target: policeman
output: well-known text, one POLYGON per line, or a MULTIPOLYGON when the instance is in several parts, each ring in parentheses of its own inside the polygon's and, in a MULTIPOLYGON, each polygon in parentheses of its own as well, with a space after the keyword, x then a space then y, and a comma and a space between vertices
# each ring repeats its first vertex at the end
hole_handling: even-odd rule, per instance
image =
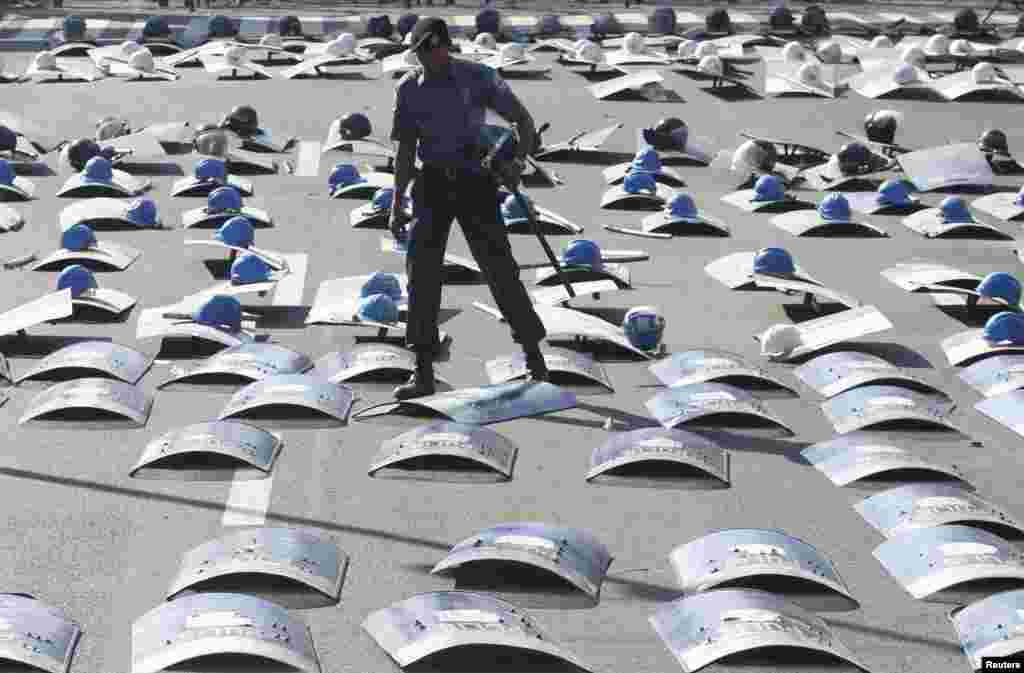
POLYGON ((394 391, 398 400, 434 394, 433 355, 439 348, 437 321, 440 308, 443 258, 453 218, 457 218, 499 308, 510 324, 513 339, 523 347, 531 380, 544 382, 549 376, 538 344, 547 334, 519 277, 519 268, 513 256, 498 208, 498 178, 482 166, 481 132, 485 119, 485 110, 490 108, 515 125, 520 137, 516 150, 516 161, 501 164, 501 181, 516 187, 529 150, 537 145, 534 120, 497 72, 485 65, 451 58, 452 43, 446 23, 438 17, 423 17, 414 26, 410 45, 422 66, 406 74, 397 84, 391 139, 398 143, 395 161, 394 195, 388 227, 398 240, 408 236, 409 315, 406 342, 417 354, 417 368, 409 382, 394 391), (423 163, 412 189, 413 217, 408 216, 400 201, 413 177, 415 156, 423 163), (410 232, 405 231, 410 220, 415 220, 410 232))

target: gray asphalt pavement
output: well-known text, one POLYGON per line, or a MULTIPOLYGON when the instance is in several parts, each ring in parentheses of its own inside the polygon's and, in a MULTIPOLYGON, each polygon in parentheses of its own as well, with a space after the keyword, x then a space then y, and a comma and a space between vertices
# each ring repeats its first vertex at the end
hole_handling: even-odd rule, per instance
MULTIPOLYGON (((735 438, 730 490, 692 491, 590 485, 583 479, 592 450, 607 439, 606 418, 618 418, 617 430, 648 417, 643 403, 660 389, 643 361, 606 362, 615 393, 582 395, 577 410, 492 426, 520 447, 513 480, 500 484, 457 484, 373 479, 365 471, 380 443, 413 426, 408 419, 383 419, 331 429, 282 428, 285 445, 274 474, 266 525, 309 526, 329 534, 352 559, 339 606, 300 612, 311 629, 325 673, 367 673, 397 669, 359 625, 369 613, 415 593, 452 588, 452 580, 427 573, 451 545, 485 527, 506 521, 547 521, 591 530, 615 555, 598 607, 586 609, 537 608, 531 611, 555 638, 601 672, 666 673, 680 668, 646 620, 659 605, 679 596, 666 560, 671 549, 718 528, 777 527, 816 546, 832 559, 862 607, 858 611, 825 615, 836 634, 873 672, 929 673, 968 670, 942 605, 913 600, 883 569, 871 553, 883 540, 851 507, 871 491, 836 487, 798 456, 805 446, 834 436, 814 392, 796 381, 787 365, 768 365, 801 393, 799 399, 771 399, 767 404, 795 429, 795 438, 735 438)), ((129 671, 131 621, 161 602, 185 551, 220 534, 229 484, 142 481, 127 476, 147 441, 170 429, 214 418, 231 392, 156 391, 152 414, 144 429, 93 429, 74 421, 46 427, 16 424, 38 387, 15 390, 0 414, 7 438, 0 464, 0 484, 8 511, 1 538, 0 589, 32 593, 78 619, 85 633, 72 668, 76 673, 129 671)), ((927 296, 904 293, 878 275, 887 266, 921 257, 983 274, 999 269, 1020 275, 1014 242, 926 240, 900 225, 899 215, 870 218, 893 235, 885 239, 799 239, 719 201, 731 188, 702 167, 678 167, 699 205, 734 228, 730 238, 681 237, 666 241, 631 238, 603 231, 602 225, 638 226, 644 213, 602 211, 601 165, 549 164, 567 183, 561 188, 529 188, 534 201, 585 226, 585 235, 608 249, 645 249, 653 259, 632 266, 634 289, 578 304, 622 311, 637 305, 658 305, 669 318, 665 339, 669 351, 715 346, 760 360, 752 335, 788 318, 782 305, 798 301, 772 293, 731 292, 703 273, 704 264, 731 252, 781 245, 806 269, 826 284, 883 310, 896 328, 872 338, 874 351, 927 362, 920 374, 950 394, 959 405, 958 421, 978 445, 906 438, 906 448, 960 467, 981 494, 1024 516, 1024 500, 1018 488, 1021 438, 972 410, 978 396, 959 380, 939 349, 939 340, 967 327, 934 307, 927 296)), ((665 72, 666 85, 682 97, 682 103, 596 102, 580 75, 556 65, 549 81, 514 81, 513 86, 540 122, 551 121, 550 142, 619 120, 626 125, 606 143, 609 151, 633 153, 635 129, 670 115, 685 118, 692 132, 726 149, 739 145, 738 131, 792 139, 833 151, 843 145, 836 129, 858 131, 865 113, 887 106, 906 113, 899 140, 913 147, 976 138, 989 126, 1006 130, 1011 149, 1024 147, 1018 105, 867 100, 851 93, 833 101, 803 98, 724 101, 683 75, 665 72)), ((137 125, 170 121, 213 122, 238 103, 255 105, 264 129, 321 142, 332 119, 345 112, 364 111, 381 137, 389 132, 392 79, 219 82, 200 70, 188 69, 178 83, 101 83, 5 86, 3 105, 69 138, 89 135, 100 116, 121 114, 137 125)), ((327 174, 342 155, 325 155, 317 177, 255 176, 256 195, 245 202, 271 212, 277 227, 256 231, 259 248, 311 254, 304 303, 308 306, 321 280, 379 270, 402 272, 401 258, 378 252, 379 230, 351 230, 346 216, 360 201, 327 198, 327 174)), ((46 325, 30 330, 37 337, 100 337, 152 352, 154 344, 134 341, 139 310, 170 303, 214 283, 203 261, 215 257, 207 249, 183 247, 182 239, 212 236, 212 232, 180 230, 180 212, 200 205, 200 199, 170 198, 173 175, 154 175, 152 194, 170 230, 100 232, 99 237, 140 248, 144 254, 124 272, 98 274, 99 283, 138 296, 139 305, 124 323, 46 325)), ((446 286, 443 306, 460 311, 442 327, 454 336, 450 360, 438 369, 459 387, 485 384, 484 361, 516 351, 505 326, 471 308, 472 301, 492 302, 484 285, 446 286)), ((58 248, 58 214, 71 200, 54 197, 66 175, 36 177, 38 200, 16 206, 28 221, 23 231, 0 235, 3 258, 58 248)), ((351 346, 358 331, 343 327, 302 327, 302 310, 257 330, 312 357, 351 346)), ((1 271, 4 309, 39 296, 55 287, 56 273, 1 271)), ((707 668, 715 673, 846 670, 762 658, 707 668)), ((519 261, 540 261, 542 252, 532 236, 512 236, 519 261)), ((357 408, 388 399, 389 388, 363 386, 357 408)), ((158 363, 140 384, 149 391, 167 375, 169 364, 158 363)), ((195 156, 169 157, 184 172, 191 171, 195 156)), ((469 255, 461 234, 453 234, 450 251, 469 255)), ((10 352, 17 373, 34 359, 10 352)), ((925 194, 922 200, 935 206, 943 195, 925 194)), ((558 236, 551 241, 560 250, 572 239, 558 236)), ((999 178, 1007 188, 1018 186, 1014 178, 999 178)), ((479 661, 464 670, 490 670, 479 661)), ((17 68, 28 55, 11 56, 17 68)), ((1001 223, 1015 237, 1017 225, 1001 223)))

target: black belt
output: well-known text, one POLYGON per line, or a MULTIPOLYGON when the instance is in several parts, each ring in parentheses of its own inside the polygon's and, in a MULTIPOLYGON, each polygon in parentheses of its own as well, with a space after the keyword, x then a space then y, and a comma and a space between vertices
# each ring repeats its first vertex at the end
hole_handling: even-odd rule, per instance
POLYGON ((444 177, 449 180, 455 180, 460 177, 470 176, 479 178, 487 175, 480 170, 475 170, 467 166, 456 166, 441 164, 429 164, 423 164, 421 171, 425 173, 430 172, 444 177))

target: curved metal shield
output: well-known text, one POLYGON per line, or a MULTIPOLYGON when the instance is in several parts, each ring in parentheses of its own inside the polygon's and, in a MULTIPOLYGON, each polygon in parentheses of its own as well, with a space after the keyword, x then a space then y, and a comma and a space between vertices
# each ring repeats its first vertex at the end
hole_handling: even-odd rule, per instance
POLYGON ((254 78, 274 79, 273 72, 268 69, 249 60, 239 61, 230 61, 223 55, 200 53, 199 58, 203 67, 207 72, 219 77, 223 76, 238 77, 244 75, 254 78))
POLYGON ((335 383, 350 381, 366 374, 395 374, 405 378, 415 370, 415 354, 407 349, 387 344, 369 343, 358 345, 348 352, 335 351, 320 357, 315 364, 315 374, 335 383))
POLYGON ((378 190, 386 188, 394 188, 394 174, 372 171, 361 174, 363 181, 333 190, 330 195, 331 198, 348 198, 371 199, 378 190))
POLYGON ((364 408, 355 414, 353 418, 370 417, 396 412, 427 412, 442 416, 456 422, 474 425, 485 425, 511 419, 541 415, 576 407, 576 395, 548 382, 511 382, 473 388, 465 388, 397 403, 386 403, 364 408))
POLYGON ((278 605, 262 599, 242 594, 202 593, 185 596, 162 604, 136 619, 132 626, 132 673, 154 673, 202 657, 221 654, 234 654, 269 660, 295 668, 304 673, 320 673, 321 669, 308 628, 278 605))
POLYGON ((283 444, 276 435, 260 428, 236 421, 213 421, 195 424, 167 432, 147 444, 141 457, 129 473, 132 477, 145 479, 188 478, 195 480, 217 480, 249 477, 262 478, 269 475, 283 444), (232 467, 221 467, 225 462, 224 458, 232 467))
POLYGON ((803 608, 772 593, 748 589, 717 589, 676 600, 659 608, 648 620, 687 673, 692 673, 727 656, 762 648, 776 647, 795 648, 832 655, 864 671, 868 671, 838 639, 823 620, 803 608))
MULTIPOLYGON (((865 97, 875 99, 894 94, 930 92, 935 96, 935 90, 931 83, 932 79, 925 68, 915 67, 916 75, 915 79, 903 85, 896 81, 896 74, 899 64, 892 62, 863 65, 862 61, 863 72, 855 74, 847 80, 850 88, 865 97)), ((862 59, 868 57, 860 55, 862 59)))
POLYGON ((516 648, 554 657, 586 671, 594 670, 573 654, 551 640, 530 615, 511 604, 486 594, 458 591, 442 591, 416 595, 370 614, 361 626, 399 666, 404 667, 450 648, 471 646, 516 648))
POLYGON ((590 92, 596 99, 603 100, 617 94, 632 90, 637 91, 653 86, 660 86, 664 79, 661 74, 653 70, 645 70, 640 72, 632 73, 594 84, 587 87, 590 92))
POLYGON ((968 235, 995 236, 1006 239, 1012 238, 996 227, 977 220, 970 222, 944 222, 941 214, 941 210, 937 208, 928 208, 914 213, 904 218, 902 222, 906 227, 928 238, 936 238, 951 235, 968 235))
POLYGON ((985 670, 981 659, 993 657, 1008 657, 1019 654, 1024 648, 1024 590, 1017 590, 998 593, 964 607, 951 615, 951 620, 960 640, 962 650, 969 660, 973 670, 985 670))
POLYGON ((1016 98, 1021 100, 1024 96, 1016 83, 1008 79, 998 79, 992 82, 977 82, 972 71, 968 69, 960 72, 944 75, 932 81, 933 88, 947 101, 955 101, 966 96, 982 94, 987 98, 994 98, 1003 100, 1016 98))
POLYGON ((802 457, 824 474, 837 486, 845 486, 858 480, 888 472, 912 471, 930 473, 939 479, 955 479, 967 483, 963 473, 955 466, 944 466, 933 463, 870 434, 852 433, 810 446, 801 453, 802 457))
POLYGON ((602 475, 622 470, 631 465, 648 462, 663 462, 696 469, 725 484, 730 484, 730 455, 728 451, 713 441, 700 435, 677 429, 653 428, 640 429, 614 434, 605 444, 595 449, 591 456, 590 467, 585 478, 589 481, 602 475))
POLYGON ((962 583, 996 579, 1024 581, 1024 555, 1009 542, 991 533, 971 526, 945 525, 935 527, 910 529, 878 546, 872 553, 891 576, 913 597, 920 599, 962 583))
POLYGON ((843 434, 892 422, 917 422, 944 429, 961 432, 959 428, 951 419, 956 405, 945 395, 922 393, 898 386, 886 385, 868 385, 846 391, 822 403, 821 408, 838 433, 843 434))
POLYGON ((238 211, 211 213, 204 207, 189 210, 182 212, 182 224, 185 229, 205 227, 215 227, 219 226, 232 217, 240 215, 250 220, 255 227, 274 227, 274 220, 266 211, 248 206, 244 206, 238 211))
POLYGON ((5 205, 0 204, 0 232, 20 231, 24 226, 25 222, 24 218, 19 212, 12 208, 5 205))
POLYGON ((1017 193, 998 192, 990 195, 983 196, 972 201, 970 205, 974 209, 1004 221, 1013 221, 1019 219, 1024 213, 1024 206, 1017 204, 1017 193))
POLYGON ((352 390, 345 386, 329 382, 316 376, 299 374, 288 374, 271 376, 248 385, 233 396, 218 416, 221 420, 270 407, 296 407, 314 411, 334 419, 343 424, 347 421, 354 397, 352 390))
POLYGON ((1019 435, 1024 435, 1024 423, 1022 419, 1024 415, 1024 390, 1013 390, 997 396, 989 397, 979 402, 975 406, 976 410, 994 420, 1019 435))
POLYGON ((878 192, 842 192, 849 204, 851 209, 865 214, 898 213, 914 212, 925 207, 916 196, 909 196, 906 204, 894 204, 879 202, 878 192))
MULTIPOLYGON (((94 229, 106 226, 114 226, 118 227, 129 226, 138 226, 127 218, 129 204, 126 200, 102 197, 98 197, 75 202, 63 209, 59 216, 59 225, 62 232, 78 224, 84 224, 94 229)), ((159 220, 155 228, 160 227, 159 220)))
MULTIPOLYGON (((240 254, 250 254, 258 257, 268 264, 275 271, 291 271, 290 266, 288 262, 288 258, 293 256, 272 251, 264 250, 251 246, 247 248, 227 245, 220 241, 215 239, 206 240, 186 239, 183 245, 190 246, 206 246, 219 248, 225 251, 233 251, 240 254)), ((306 257, 304 254, 299 257, 306 257)))
POLYGON ((88 198, 93 197, 101 197, 124 198, 138 195, 150 188, 152 184, 150 180, 137 178, 119 169, 113 169, 111 182, 96 182, 88 180, 83 173, 77 173, 69 177, 57 194, 58 197, 88 198))
MULTIPOLYGON (((669 555, 680 588, 687 593, 703 592, 725 584, 748 583, 764 576, 786 577, 811 583, 837 593, 846 599, 844 608, 848 610, 858 609, 859 603, 853 597, 831 561, 811 545, 782 531, 766 529, 729 529, 712 533, 675 548, 669 555)), ((801 602, 799 598, 791 598, 797 605, 801 602)))
POLYGON ((941 347, 951 365, 957 366, 984 356, 1008 353, 1024 352, 1024 344, 1014 344, 1010 343, 994 344, 986 340, 983 335, 983 330, 979 328, 964 331, 953 335, 942 340, 941 347))
MULTIPOLYGON (((553 211, 538 205, 534 205, 534 214, 538 225, 545 231, 550 231, 556 234, 568 234, 575 235, 583 232, 584 228, 553 211)), ((504 222, 511 233, 532 233, 532 228, 527 217, 517 219, 508 219, 504 222)))
POLYGON ((881 275, 888 281, 909 292, 917 291, 927 286, 942 285, 971 290, 975 290, 983 277, 979 275, 937 263, 929 262, 912 262, 898 264, 881 271, 881 275))
POLYGON ((144 426, 148 419, 152 404, 152 399, 144 390, 120 381, 101 378, 81 378, 56 384, 37 394, 29 404, 18 424, 23 424, 33 420, 42 420, 42 417, 72 411, 100 411, 126 418, 139 426, 144 426))
POLYGON ((780 214, 772 218, 772 223, 777 227, 795 236, 811 236, 848 235, 852 234, 885 237, 890 235, 883 229, 867 221, 830 222, 822 220, 817 211, 803 210, 780 214))
POLYGON ((385 209, 377 208, 371 201, 353 209, 349 214, 349 219, 350 223, 353 228, 375 228, 382 229, 387 228, 388 222, 390 215, 390 209, 385 209))
POLYGON ((47 294, 40 298, 26 303, 0 314, 0 335, 14 334, 39 324, 71 316, 74 311, 70 289, 66 289, 47 294))
POLYGON ((993 171, 984 153, 973 143, 959 143, 905 153, 897 156, 896 160, 917 191, 923 192, 954 187, 972 186, 985 187, 993 185, 995 177, 993 171))
POLYGON ((504 524, 483 530, 456 544, 444 558, 433 567, 432 573, 452 572, 467 564, 494 562, 525 564, 553 573, 587 595, 595 601, 599 599, 601 585, 612 560, 610 552, 597 538, 583 530, 543 523, 526 522, 504 524))
POLYGON ((152 359, 146 355, 127 347, 109 341, 85 341, 72 344, 52 353, 40 361, 29 371, 17 379, 18 383, 34 379, 44 379, 81 371, 87 372, 92 376, 103 374, 129 384, 136 384, 148 370, 152 363, 152 359))
POLYGON ((6 183, 0 184, 0 200, 9 201, 24 201, 33 200, 35 193, 35 183, 23 177, 15 175, 10 184, 6 183))
POLYGON ((768 274, 752 273, 752 278, 756 287, 765 288, 771 288, 783 293, 803 293, 821 297, 829 302, 839 304, 846 307, 858 307, 862 304, 858 300, 816 283, 811 283, 798 279, 783 277, 768 274))
MULTIPOLYGON (((654 353, 639 349, 632 345, 620 327, 595 316, 571 309, 535 303, 534 308, 544 325, 549 340, 570 337, 580 337, 609 342, 645 359, 654 359, 654 353)), ((493 315, 496 309, 481 309, 493 315)))
POLYGON ((562 142, 544 146, 533 156, 537 159, 547 159, 562 158, 576 152, 600 152, 602 146, 612 134, 623 126, 622 122, 618 122, 609 126, 580 134, 562 142))
POLYGON ((807 209, 814 208, 813 204, 800 200, 788 194, 783 199, 770 201, 758 201, 753 199, 756 192, 752 189, 744 189, 722 196, 721 201, 734 206, 748 213, 763 212, 778 212, 799 209, 807 209))
MULTIPOLYGON (((632 170, 632 162, 626 162, 605 168, 602 172, 602 176, 608 185, 616 185, 622 183, 627 174, 632 170)), ((656 180, 671 187, 683 187, 687 184, 680 174, 668 167, 662 166, 655 175, 656 180)))
POLYGON ((621 289, 630 288, 630 272, 628 266, 612 263, 605 263, 598 269, 583 267, 562 266, 559 270, 549 267, 536 269, 535 280, 536 285, 550 286, 561 282, 562 275, 567 277, 570 283, 582 283, 601 280, 612 280, 621 289))
POLYGON ((780 419, 764 407, 763 402, 746 391, 731 385, 718 383, 697 383, 672 388, 648 400, 645 405, 653 417, 666 428, 697 421, 703 424, 722 416, 761 420, 775 425, 792 435, 792 430, 780 419))
POLYGON ((332 543, 312 531, 289 528, 258 528, 253 530, 236 531, 212 540, 190 550, 183 556, 178 572, 167 593, 168 601, 188 589, 207 590, 216 586, 219 580, 231 582, 232 576, 253 574, 285 579, 317 592, 334 604, 338 602, 349 558, 332 543))
MULTIPOLYGON (((792 361, 830 346, 887 330, 893 328, 891 323, 875 306, 861 306, 800 323, 796 326, 800 336, 800 345, 778 359, 784 361, 792 361)), ((764 334, 754 336, 757 341, 763 341, 764 334)))
POLYGON ((839 351, 818 356, 793 370, 794 375, 809 387, 825 397, 833 397, 854 388, 870 384, 889 383, 907 387, 920 389, 945 396, 942 392, 919 377, 911 375, 880 357, 857 351, 839 351))
MULTIPOLYGON (((363 155, 380 156, 389 158, 394 157, 395 153, 394 149, 390 143, 376 138, 368 137, 355 140, 349 140, 342 137, 340 119, 335 119, 330 125, 321 152, 336 151, 363 155)), ((384 71, 388 72, 386 63, 393 57, 385 57, 384 71)), ((400 53, 397 58, 401 60, 406 56, 400 53)))
POLYGON ((207 358, 199 364, 191 368, 173 368, 171 378, 161 383, 160 387, 209 377, 226 376, 241 378, 250 381, 257 381, 272 376, 288 374, 301 374, 313 366, 312 360, 307 356, 276 344, 259 342, 242 344, 221 351, 207 358))
MULTIPOLYGON (((588 355, 565 349, 552 349, 542 354, 548 369, 554 379, 565 377, 577 380, 582 380, 599 385, 613 392, 614 389, 603 366, 588 355)), ((515 354, 490 360, 484 365, 489 381, 494 385, 524 378, 528 375, 525 353, 520 352, 515 354)))
POLYGON ((775 377, 756 366, 750 364, 739 355, 727 351, 715 349, 701 349, 680 352, 649 366, 649 370, 660 382, 669 387, 674 387, 714 381, 736 384, 743 382, 751 382, 792 390, 775 377))
POLYGON ((959 378, 973 388, 986 397, 992 397, 999 396, 1024 387, 1024 355, 1018 354, 991 357, 977 362, 959 371, 959 378))
POLYGON ((888 538, 896 537, 909 530, 953 524, 971 525, 997 531, 1001 534, 1012 533, 1013 538, 1024 536, 1024 530, 1019 522, 996 505, 958 486, 946 484, 925 484, 906 485, 874 495, 854 505, 854 509, 872 526, 888 538))
MULTIPOLYGON (((312 304, 304 324, 331 324, 356 325, 363 323, 357 318, 361 287, 371 278, 369 274, 339 278, 325 281, 319 285, 312 304)), ((396 274, 404 295, 396 302, 400 311, 404 308, 408 300, 405 293, 408 286, 408 277, 403 274, 396 274)))
POLYGON ((68 673, 78 643, 82 634, 80 626, 66 617, 59 609, 50 606, 28 595, 6 593, 0 595, 0 660, 47 673, 68 673))
POLYGON ((69 264, 82 263, 106 266, 121 271, 127 268, 143 253, 139 250, 120 244, 116 244, 100 240, 96 246, 84 250, 78 251, 59 249, 33 264, 31 269, 35 271, 43 271, 65 266, 69 264))
MULTIPOLYGON (((744 251, 730 254, 713 261, 705 266, 705 272, 710 276, 733 290, 744 289, 753 289, 755 285, 753 278, 753 269, 754 259, 757 253, 753 251, 744 251)), ((821 283, 812 277, 803 269, 799 265, 795 265, 794 277, 804 282, 820 285, 821 283)))
POLYGON ((255 341, 255 336, 245 329, 247 324, 252 325, 251 321, 246 321, 243 316, 243 329, 237 332, 230 332, 217 326, 172 318, 164 318, 165 313, 181 308, 180 306, 167 306, 147 309, 140 312, 137 325, 136 339, 141 341, 154 338, 178 340, 198 339, 228 347, 234 347, 255 341))
POLYGON ((200 180, 192 176, 185 176, 175 181, 172 186, 171 195, 177 197, 203 197, 207 196, 216 189, 223 186, 230 186, 236 189, 244 196, 252 196, 254 192, 254 187, 251 181, 234 175, 228 175, 226 181, 222 183, 218 180, 200 180))
POLYGON ((621 287, 612 279, 570 283, 575 296, 570 296, 564 284, 558 284, 544 286, 530 291, 531 300, 536 304, 567 307, 570 300, 589 296, 599 300, 601 294, 608 294, 625 289, 621 287))
POLYGON ((243 149, 253 151, 261 152, 282 153, 287 152, 298 139, 292 136, 287 136, 282 140, 278 140, 268 131, 264 129, 259 129, 254 135, 243 138, 242 145, 243 149))
POLYGON ((605 191, 600 202, 600 208, 611 209, 660 210, 671 200, 675 192, 670 188, 660 183, 655 183, 655 192, 647 192, 629 193, 620 185, 614 186, 605 191))
POLYGON ((382 443, 380 450, 372 460, 368 473, 372 476, 381 470, 389 468, 402 468, 404 463, 434 458, 453 458, 472 462, 499 473, 506 479, 511 479, 518 450, 516 445, 497 432, 478 426, 445 421, 437 421, 417 428, 382 443))

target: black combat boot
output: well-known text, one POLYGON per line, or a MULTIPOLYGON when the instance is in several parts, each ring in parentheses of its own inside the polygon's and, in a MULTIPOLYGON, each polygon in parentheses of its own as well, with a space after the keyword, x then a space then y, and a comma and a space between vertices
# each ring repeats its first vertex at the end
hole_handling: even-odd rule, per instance
POLYGON ((429 396, 435 394, 435 382, 433 370, 433 358, 430 350, 417 351, 416 360, 416 369, 407 383, 395 388, 394 397, 400 400, 429 396))
POLYGON ((528 381, 535 382, 548 382, 550 378, 549 372, 544 358, 540 350, 539 345, 535 344, 529 347, 524 347, 524 353, 526 357, 526 364, 528 375, 528 381))

